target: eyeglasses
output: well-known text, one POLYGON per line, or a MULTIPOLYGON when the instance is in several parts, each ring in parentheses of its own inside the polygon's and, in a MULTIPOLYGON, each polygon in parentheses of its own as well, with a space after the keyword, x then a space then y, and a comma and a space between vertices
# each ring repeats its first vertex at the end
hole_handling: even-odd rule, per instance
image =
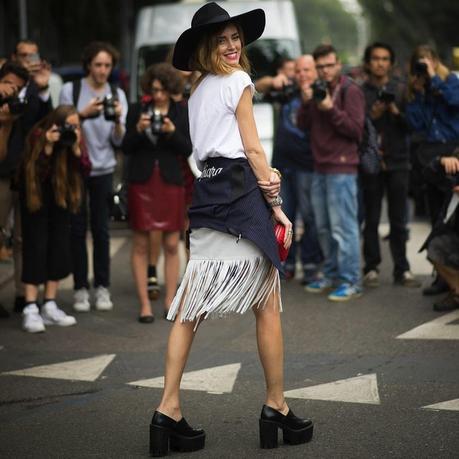
POLYGON ((152 87, 151 92, 154 94, 161 92, 165 92, 166 90, 163 88, 152 87))
POLYGON ((316 69, 319 70, 331 69, 335 67, 337 64, 337 62, 333 63, 319 65, 316 65, 316 69))

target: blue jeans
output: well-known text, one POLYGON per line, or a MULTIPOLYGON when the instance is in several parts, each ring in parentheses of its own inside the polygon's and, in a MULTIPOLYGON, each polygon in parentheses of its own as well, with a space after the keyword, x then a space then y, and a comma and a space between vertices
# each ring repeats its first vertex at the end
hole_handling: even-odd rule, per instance
POLYGON ((354 285, 360 285, 360 247, 358 217, 357 190, 357 176, 350 174, 323 174, 315 173, 313 177, 311 195, 319 241, 324 256, 323 273, 325 278, 335 281, 348 283, 354 285))
MULTIPOLYGON (((296 219, 298 212, 301 216, 304 227, 304 232, 300 242, 301 260, 303 266, 308 265, 318 265, 322 260, 322 256, 317 234, 313 211, 310 198, 313 173, 290 168, 282 168, 282 182, 281 195, 284 202, 283 209, 288 218, 295 224, 296 219)), ((286 269, 294 271, 296 263, 297 248, 298 244, 294 242, 291 247, 285 265, 286 269)))

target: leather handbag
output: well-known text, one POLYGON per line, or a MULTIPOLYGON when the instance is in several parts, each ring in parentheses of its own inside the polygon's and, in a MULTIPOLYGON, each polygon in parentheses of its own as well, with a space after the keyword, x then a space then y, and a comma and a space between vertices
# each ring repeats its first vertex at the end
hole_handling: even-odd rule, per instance
POLYGON ((285 226, 279 223, 277 223, 274 228, 274 231, 278 248, 280 260, 283 262, 286 260, 290 249, 286 249, 284 246, 285 230, 286 232, 285 226))

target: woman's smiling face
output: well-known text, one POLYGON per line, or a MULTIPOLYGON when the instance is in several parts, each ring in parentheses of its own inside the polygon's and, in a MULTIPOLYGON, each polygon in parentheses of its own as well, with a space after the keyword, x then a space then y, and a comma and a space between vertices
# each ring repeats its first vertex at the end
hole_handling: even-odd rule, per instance
POLYGON ((235 66, 239 64, 239 60, 240 58, 242 45, 239 33, 237 27, 233 24, 228 24, 223 31, 219 33, 217 37, 218 49, 218 55, 222 57, 223 61, 230 65, 235 66))

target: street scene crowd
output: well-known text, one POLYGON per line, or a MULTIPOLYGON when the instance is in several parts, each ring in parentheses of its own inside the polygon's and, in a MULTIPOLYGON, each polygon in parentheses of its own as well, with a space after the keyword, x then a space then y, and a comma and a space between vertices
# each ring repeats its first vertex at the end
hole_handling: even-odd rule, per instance
MULTIPOLYGON (((117 300, 110 295, 110 218, 116 213, 127 214, 132 234, 132 255, 133 290, 138 298, 140 323, 154 323, 151 302, 158 299, 163 288, 165 317, 175 295, 180 275, 180 241, 186 238, 187 210, 191 202, 195 176, 188 160, 193 150, 189 134, 187 98, 199 74, 177 70, 167 61, 148 66, 141 78, 143 95, 129 106, 124 89, 108 81, 121 56, 109 42, 90 42, 82 53, 83 79, 65 83, 60 92, 58 106, 52 107, 49 84, 51 67, 40 58, 38 42, 21 40, 0 67, 0 224, 4 248, 11 240, 14 265, 15 299, 13 310, 22 315, 22 328, 29 333, 44 332, 47 325, 75 326, 77 319, 59 307, 59 281, 72 274, 74 285, 74 312, 111 311, 117 300), (114 193, 113 176, 117 163, 116 151, 123 151, 125 194, 114 193), (159 286, 156 268, 161 251, 164 255, 164 286, 159 286), (88 256, 93 256, 93 285, 89 285, 88 256), (88 254, 86 240, 90 229, 93 245, 92 254, 88 254)), ((378 287, 381 258, 379 228, 384 198, 387 204, 393 282, 421 295, 421 283, 412 273, 407 253, 412 198, 416 212, 424 212, 433 229, 423 247, 434 272, 433 282, 422 290, 423 295, 445 294, 433 303, 435 311, 449 311, 459 307, 459 78, 443 64, 436 50, 425 44, 414 49, 409 62, 398 62, 390 44, 375 42, 366 47, 360 68, 347 74, 334 46, 321 44, 309 54, 283 58, 278 64, 277 74, 255 78, 256 98, 273 103, 278 114, 271 165, 281 177, 281 195, 286 216, 294 223, 296 239, 284 264, 284 280, 292 280, 299 265, 306 301, 314 301, 314 294, 325 294, 330 301, 354 301, 369 289, 378 287)), ((0 317, 8 319, 11 308, 5 304, 0 307, 0 317)))

